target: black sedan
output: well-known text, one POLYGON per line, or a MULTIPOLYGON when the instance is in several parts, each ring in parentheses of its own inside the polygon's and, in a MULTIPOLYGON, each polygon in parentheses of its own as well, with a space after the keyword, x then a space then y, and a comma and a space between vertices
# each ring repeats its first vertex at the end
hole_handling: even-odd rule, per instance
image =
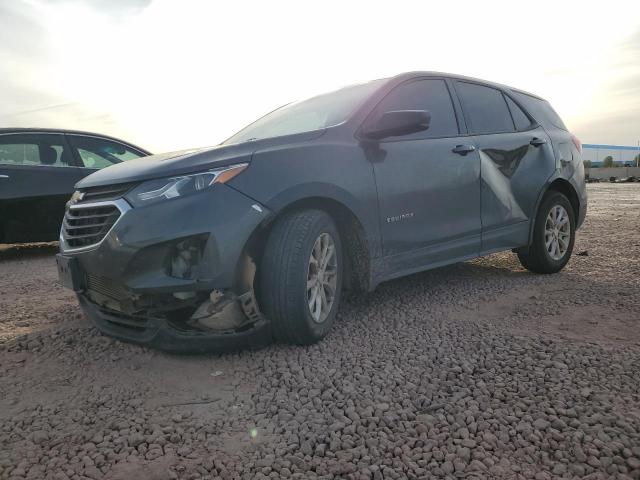
POLYGON ((0 129, 0 243, 13 243, 57 240, 64 213, 65 204, 73 193, 75 184, 84 177, 98 170, 117 163, 149 155, 148 151, 119 139, 87 132, 47 129, 6 129, 0 129))

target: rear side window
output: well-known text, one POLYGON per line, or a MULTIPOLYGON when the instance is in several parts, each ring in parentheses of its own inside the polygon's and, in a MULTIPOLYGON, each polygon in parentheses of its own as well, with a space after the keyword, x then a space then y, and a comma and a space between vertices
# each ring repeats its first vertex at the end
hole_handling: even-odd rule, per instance
POLYGON ((63 136, 54 134, 12 134, 10 135, 0 135, 0 164, 32 166, 62 167, 73 166, 72 158, 63 136))
POLYGON ((519 101, 538 123, 548 126, 552 125, 563 130, 568 131, 566 126, 558 114, 557 114, 548 101, 517 91, 512 91, 514 98, 519 101))
POLYGON ((523 111, 512 99, 507 96, 505 97, 515 125, 517 131, 525 130, 531 127, 532 123, 527 115, 523 111))
POLYGON ((431 122, 428 130, 400 137, 402 139, 411 139, 456 136, 459 132, 455 114, 450 94, 444 80, 436 79, 424 79, 422 80, 412 81, 399 85, 386 96, 376 107, 376 118, 388 111, 401 110, 427 110, 431 116, 431 122))
POLYGON ((480 134, 510 132, 514 132, 514 124, 502 92, 496 89, 490 87, 464 82, 458 82, 456 87, 468 120, 470 124, 471 133, 480 134))
POLYGON ((105 139, 85 136, 75 136, 68 136, 72 146, 76 149, 84 167, 88 168, 99 169, 107 167, 117 163, 145 156, 144 154, 122 144, 105 139))

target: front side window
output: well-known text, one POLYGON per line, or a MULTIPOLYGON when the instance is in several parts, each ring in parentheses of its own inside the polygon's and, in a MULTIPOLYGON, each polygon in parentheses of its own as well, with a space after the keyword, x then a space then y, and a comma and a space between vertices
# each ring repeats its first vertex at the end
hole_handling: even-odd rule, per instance
POLYGON ((405 110, 427 110, 431 116, 430 126, 427 130, 400 137, 402 139, 412 139, 456 136, 459 132, 453 105, 448 89, 444 80, 438 79, 422 79, 401 84, 388 94, 375 109, 374 119, 388 111, 405 110))
POLYGON ((11 134, 7 135, 0 135, 0 164, 13 165, 59 167, 73 166, 72 158, 63 136, 54 134, 11 134))
POLYGON ((81 160, 85 168, 99 169, 107 167, 117 163, 138 158, 146 155, 120 143, 101 138, 84 136, 69 136, 71 144, 76 149, 81 160))
POLYGON ((338 125, 346 121, 385 80, 376 80, 367 83, 346 87, 336 91, 286 105, 264 116, 226 140, 223 144, 232 144, 261 139, 307 132, 326 128, 338 125))
POLYGON ((494 88, 476 84, 464 82, 456 82, 456 89, 459 95, 468 120, 470 124, 470 131, 475 134, 483 134, 509 132, 513 132, 515 129, 513 121, 502 92, 494 88))

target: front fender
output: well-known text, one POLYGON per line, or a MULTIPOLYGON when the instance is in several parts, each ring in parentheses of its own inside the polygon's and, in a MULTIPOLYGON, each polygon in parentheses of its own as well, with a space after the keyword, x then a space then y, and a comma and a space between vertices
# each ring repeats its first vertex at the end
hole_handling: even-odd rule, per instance
POLYGON ((361 224, 368 243, 371 257, 381 256, 380 230, 378 214, 378 201, 372 165, 367 159, 362 149, 351 143, 327 142, 320 144, 310 144, 296 145, 256 153, 248 169, 230 182, 230 185, 276 213, 296 202, 307 199, 328 199, 339 203, 351 211, 361 224))

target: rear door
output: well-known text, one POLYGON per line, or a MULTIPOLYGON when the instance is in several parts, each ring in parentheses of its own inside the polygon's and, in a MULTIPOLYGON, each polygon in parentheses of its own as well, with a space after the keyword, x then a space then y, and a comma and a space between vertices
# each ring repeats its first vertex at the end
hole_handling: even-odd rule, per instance
POLYGON ((366 122, 373 122, 387 111, 402 110, 427 110, 431 115, 431 125, 427 131, 385 139, 376 144, 377 154, 372 156, 379 200, 379 210, 384 256, 396 256, 390 264, 397 271, 419 270, 423 266, 446 262, 452 259, 476 255, 480 245, 480 216, 479 195, 480 167, 478 155, 473 149, 470 138, 461 133, 450 91, 444 78, 418 78, 398 85, 376 107, 366 122), (466 145, 469 150, 461 154, 453 153, 458 145, 466 145))
POLYGON ((0 134, 0 234, 4 242, 54 241, 58 239, 65 206, 73 191, 75 183, 81 178, 82 174, 75 164, 73 156, 63 134, 30 133, 26 134, 0 134))
POLYGON ((555 159, 548 135, 542 127, 536 124, 512 98, 499 89, 476 83, 464 81, 455 81, 456 90, 460 99, 467 125, 479 150, 481 166, 481 186, 482 252, 489 252, 522 246, 528 244, 529 224, 535 217, 536 202, 541 189, 555 170, 555 159))
POLYGON ((147 154, 122 143, 100 137, 94 136, 75 134, 66 134, 69 142, 73 148, 78 162, 81 168, 83 178, 84 177, 100 169, 122 162, 146 156, 147 154))

